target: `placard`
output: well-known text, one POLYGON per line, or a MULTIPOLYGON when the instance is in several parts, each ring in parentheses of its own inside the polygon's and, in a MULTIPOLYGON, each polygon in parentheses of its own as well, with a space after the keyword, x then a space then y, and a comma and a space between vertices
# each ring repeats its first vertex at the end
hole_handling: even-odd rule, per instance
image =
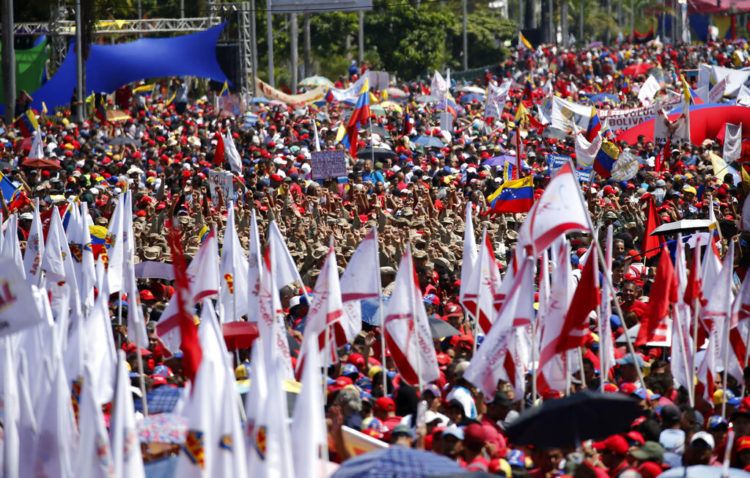
POLYGON ((223 197, 225 202, 230 199, 234 200, 233 179, 234 177, 232 173, 228 171, 217 171, 209 170, 209 189, 212 201, 214 203, 218 202, 218 197, 217 190, 221 189, 223 197))
POLYGON ((312 171, 312 180, 343 177, 347 175, 345 151, 317 151, 311 153, 312 171))

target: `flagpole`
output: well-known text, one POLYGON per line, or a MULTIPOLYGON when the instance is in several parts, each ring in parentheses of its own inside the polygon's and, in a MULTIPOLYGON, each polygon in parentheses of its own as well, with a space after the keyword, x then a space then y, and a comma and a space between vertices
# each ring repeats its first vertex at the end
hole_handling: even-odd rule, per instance
POLYGON ((373 229, 375 244, 375 263, 377 267, 377 274, 378 306, 378 312, 381 326, 380 335, 382 368, 381 372, 383 385, 383 396, 387 396, 387 376, 386 355, 385 332, 385 321, 384 306, 382 294, 382 286, 380 272, 379 247, 377 227, 373 225, 373 229))
MULTIPOLYGON (((698 344, 699 318, 701 305, 698 297, 693 298, 692 317, 692 330, 693 340, 691 348, 691 357, 692 361, 691 366, 690 383, 691 381, 692 394, 695 401, 696 387, 697 386, 695 378, 696 369, 695 358, 697 352, 698 344)), ((699 237, 693 252, 693 271, 696 275, 700 269, 700 253, 701 241, 699 237)))
POLYGON ((582 388, 588 388, 584 372, 584 367, 583 356, 582 347, 578 347, 578 356, 580 371, 580 373, 582 388))
POLYGON ((139 376, 139 381, 140 389, 142 396, 141 400, 142 404, 143 412, 146 417, 149 415, 148 408, 147 398, 145 386, 144 373, 142 353, 141 347, 136 342, 137 358, 137 364, 139 376))
MULTIPOLYGON (((729 338, 731 331, 731 310, 732 308, 731 299, 732 294, 728 293, 726 296, 727 305, 725 310, 729 311, 729 312, 724 321, 724 342, 723 375, 724 389, 722 397, 722 417, 726 418, 726 406, 727 402, 726 395, 728 388, 728 378, 730 338, 729 338)), ((730 241, 728 253, 731 257, 726 267, 733 267, 734 249, 734 243, 730 241)), ((730 282, 729 287, 731 288, 732 275, 730 273, 730 282)))
MULTIPOLYGON (((629 335, 628 327, 623 322, 623 326, 625 330, 625 335, 628 351, 633 358, 634 365, 638 376, 639 381, 642 387, 645 387, 643 375, 632 341, 629 335)), ((582 195, 580 186, 578 184, 576 188, 577 195, 586 214, 587 223, 593 235, 595 229, 588 208, 582 195)), ((618 316, 624 319, 624 315, 621 308, 619 298, 613 294, 613 300, 618 316)), ((600 247, 596 248, 597 256, 600 263, 606 266, 606 262, 600 247)), ((608 288, 614 290, 610 277, 605 274, 604 278, 608 288)), ((576 171, 571 159, 568 163, 573 171, 576 171)))
MULTIPOLYGON (((749 326, 746 334, 745 343, 746 349, 744 359, 742 366, 743 370, 746 367, 748 360, 750 349, 747 344, 750 344, 750 328, 749 326)), ((743 379, 742 383, 741 392, 740 398, 744 398, 746 390, 745 382, 743 379)))
MULTIPOLYGON (((414 332, 416 335, 417 345, 419 348, 419 343, 420 339, 419 334, 419 328, 416 323, 416 308, 417 306, 414 299, 414 290, 410 295, 411 309, 413 314, 412 319, 414 322, 414 332)), ((421 354, 418 350, 417 357, 418 390, 419 394, 421 394, 422 388, 422 363, 421 354)), ((411 245, 409 240, 407 246, 410 257, 411 255, 411 245)), ((411 273, 415 272, 414 271, 413 266, 413 258, 411 261, 412 270, 411 273)), ((413 284, 412 288, 417 285, 413 284)))
MULTIPOLYGON (((674 313, 678 310, 673 307, 673 315, 672 326, 677 328, 678 334, 678 338, 680 342, 679 346, 682 351, 684 359, 683 367, 685 368, 686 377, 692 378, 692 376, 689 372, 689 366, 687 358, 687 354, 684 332, 679 319, 680 313, 674 313)), ((689 400, 690 406, 693 407, 695 402, 694 395, 694 391, 691 386, 688 390, 689 400)))
POLYGON ((480 313, 480 308, 482 284, 482 269, 483 263, 482 259, 486 241, 487 239, 487 227, 485 226, 482 236, 482 242, 478 259, 477 269, 476 270, 478 279, 477 279, 476 311, 473 329, 474 334, 473 349, 473 355, 476 354, 479 331, 480 331, 479 321, 480 313))

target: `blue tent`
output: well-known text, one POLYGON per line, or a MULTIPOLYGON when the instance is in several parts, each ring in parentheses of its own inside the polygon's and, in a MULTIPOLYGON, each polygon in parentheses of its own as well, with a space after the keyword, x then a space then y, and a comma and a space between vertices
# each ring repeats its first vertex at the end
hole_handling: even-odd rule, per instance
MULTIPOLYGON (((176 37, 164 38, 146 38, 127 43, 112 45, 91 45, 90 53, 86 63, 86 96, 96 92, 112 92, 123 85, 132 82, 150 78, 181 76, 191 76, 223 82, 228 79, 218 63, 216 55, 216 44, 226 24, 222 23, 205 31, 176 37)), ((69 51, 62 65, 53 77, 32 95, 33 99, 32 108, 41 109, 43 101, 50 110, 70 103, 76 83, 76 66, 75 45, 71 44, 69 51)))

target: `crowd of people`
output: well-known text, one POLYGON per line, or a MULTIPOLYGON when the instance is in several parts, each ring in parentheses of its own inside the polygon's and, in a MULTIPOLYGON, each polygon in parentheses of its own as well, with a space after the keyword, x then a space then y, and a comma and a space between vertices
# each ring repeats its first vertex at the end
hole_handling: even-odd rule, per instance
MULTIPOLYGON (((341 463, 350 457, 341 431, 343 425, 395 446, 412 447, 442 455, 473 471, 484 471, 501 476, 655 477, 670 468, 703 464, 719 466, 727 459, 732 467, 750 469, 750 368, 741 376, 717 377, 713 394, 692 396, 672 378, 670 346, 639 346, 633 355, 618 339, 615 344, 616 367, 601 376, 598 331, 593 323, 579 362, 572 366, 568 389, 533 389, 530 368, 525 393, 520 395, 503 382, 489 402, 463 375, 483 338, 459 299, 467 205, 477 234, 487 229, 501 273, 509 267, 525 213, 495 214, 488 198, 507 179, 504 165, 488 165, 493 158, 521 152, 522 176, 533 176, 534 198, 539 198, 554 175, 548 155, 575 156, 574 135, 552 136, 537 114, 550 93, 603 110, 639 107, 638 90, 649 74, 623 75, 625 67, 650 62, 663 85, 656 98, 670 90, 680 92, 679 75, 706 64, 736 68, 750 66, 749 42, 741 41, 673 46, 655 42, 574 48, 545 45, 532 50, 522 49, 470 84, 482 87, 514 79, 501 117, 487 119, 482 99, 464 100, 463 81, 453 83, 456 110, 450 132, 440 128, 440 105, 430 100, 429 81, 396 83, 389 99, 397 105, 371 117, 372 126, 359 134, 356 156, 336 137, 353 106, 335 101, 298 106, 264 101, 247 102, 247 114, 232 117, 220 108, 218 93, 169 82, 147 91, 128 84, 107 99, 106 109, 126 111, 130 119, 114 122, 94 116, 78 124, 69 108, 38 115, 45 158, 59 162, 59 168, 20 167, 32 142, 13 124, 0 124, 0 172, 21 188, 16 196, 0 201, 4 218, 16 214, 21 248, 25 248, 37 201, 44 220, 52 208, 85 202, 95 225, 107 229, 120 194, 130 190, 137 261, 171 263, 172 255, 166 231, 169 224, 180 225, 187 259, 196 256, 207 230, 215 229, 222 245, 229 211, 233 207, 240 243, 247 252, 253 210, 263 238, 272 220, 277 222, 304 283, 278 284, 292 351, 302 343, 311 292, 325 262, 331 237, 339 265, 344 267, 372 227, 378 230, 381 284, 386 298, 393 293, 399 262, 408 245, 413 252, 416 275, 429 319, 447 322, 458 333, 433 339, 441 378, 417 387, 403 381, 388 350, 382 363, 380 325, 364 320, 362 333, 339 351, 337 363, 329 368, 326 403, 330 460, 341 463), (549 449, 513 443, 505 431, 524 410, 584 388, 628 395, 641 404, 642 415, 620 433, 565 449, 549 449), (242 172, 233 175, 234 198, 209 185, 210 170, 224 170, 227 164, 216 164, 217 132, 230 133, 241 158, 242 172), (317 149, 347 151, 347 177, 313 180, 311 153, 317 149), (517 126, 519 104, 525 106, 533 119, 517 126), (416 423, 420 401, 426 401, 423 426, 416 423), (416 137, 435 138, 431 146, 416 145, 416 137)), ((615 143, 638 158, 638 170, 624 182, 594 175, 580 185, 598 234, 568 233, 573 277, 580 278, 585 256, 594 238, 604 242, 609 225, 613 230, 611 283, 624 316, 612 315, 610 322, 614 340, 642 321, 657 274, 658 251, 649 250, 649 207, 654 207, 658 225, 682 220, 715 218, 721 255, 735 243, 733 280, 740 285, 750 260, 750 246, 740 224, 743 201, 750 188, 739 164, 740 178, 715 169, 710 154, 722 154, 721 144, 713 139, 697 144, 675 142, 666 155, 661 144, 641 138, 634 144, 615 143)), ((155 328, 175 289, 172 280, 140 278, 138 298, 112 296, 110 310, 115 343, 128 354, 136 409, 142 410, 140 385, 143 378, 150 412, 173 412, 186 383, 179 354, 172 355, 161 343, 155 328), (143 375, 139 372, 136 349, 123 324, 123 309, 141 306, 148 321, 149 348, 142 350, 143 375)), ((234 366, 238 384, 248 380, 251 348, 237 350, 234 366)), ((145 460, 180 452, 177 446, 144 449, 145 460)), ((337 85, 346 88, 363 72, 352 69, 337 85)), ((373 97, 386 100, 387 93, 372 91, 373 97)), ((519 292, 538 298, 538 289, 519 292)))

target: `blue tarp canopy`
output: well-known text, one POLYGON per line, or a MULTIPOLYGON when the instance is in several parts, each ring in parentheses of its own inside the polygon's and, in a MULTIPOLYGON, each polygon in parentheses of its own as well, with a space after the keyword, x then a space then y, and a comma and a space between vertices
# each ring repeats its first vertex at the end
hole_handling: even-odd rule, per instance
MULTIPOLYGON (((180 76, 191 76, 223 82, 228 79, 218 63, 216 55, 216 43, 225 26, 223 23, 204 31, 177 37, 163 38, 146 38, 127 43, 112 45, 91 45, 90 53, 86 63, 86 97, 94 92, 105 92, 110 93, 125 84, 149 78, 180 76)), ((41 110, 43 101, 50 110, 70 103, 76 83, 76 66, 75 45, 71 44, 68 54, 60 68, 52 78, 32 95, 34 99, 31 107, 41 110)))

